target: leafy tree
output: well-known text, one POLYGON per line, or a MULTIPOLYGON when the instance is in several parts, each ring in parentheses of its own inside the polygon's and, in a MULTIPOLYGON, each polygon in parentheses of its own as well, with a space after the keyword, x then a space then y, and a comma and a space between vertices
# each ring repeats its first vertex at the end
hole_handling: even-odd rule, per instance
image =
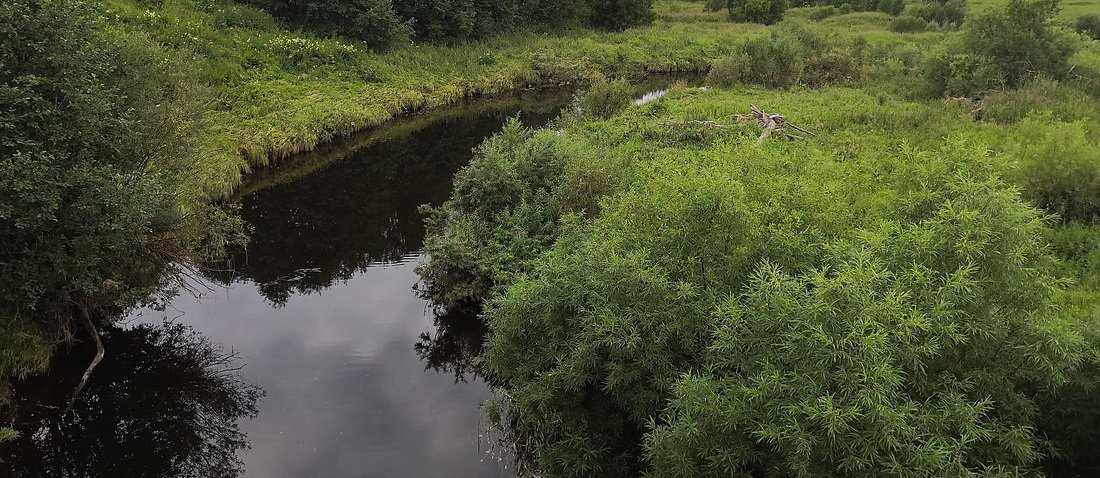
POLYGON ((237 223, 206 203, 206 192, 179 182, 180 175, 195 173, 190 158, 189 125, 194 123, 193 83, 179 70, 176 58, 141 35, 131 35, 104 28, 93 5, 74 0, 14 0, 0 5, 0 37, 13 40, 0 43, 0 351, 0 381, 45 367, 54 344, 68 334, 74 310, 85 316, 101 316, 96 308, 110 313, 146 295, 159 283, 165 263, 189 263, 205 251, 216 252, 224 243, 208 233, 231 231, 237 223))
POLYGON ((588 0, 591 11, 591 24, 596 27, 614 31, 619 31, 627 28, 644 25, 651 23, 655 17, 652 6, 654 0, 588 0))
POLYGON ((963 24, 968 8, 967 4, 965 0, 930 0, 915 9, 913 13, 916 16, 928 22, 936 23, 944 26, 951 25, 958 26, 963 24))
POLYGON ((309 28, 324 34, 339 35, 365 42, 372 49, 380 50, 406 42, 411 34, 410 21, 399 17, 391 0, 245 0, 250 3, 269 12, 273 15, 291 23, 309 28))
POLYGON ((786 0, 729 0, 728 4, 728 8, 730 16, 733 21, 758 23, 769 25, 780 22, 783 18, 788 5, 786 0))
POLYGON ((1045 75, 1060 79, 1069 69, 1068 61, 1075 48, 1072 39, 1066 35, 1055 22, 1055 17, 1060 7, 1060 0, 1010 0, 1004 8, 976 16, 964 26, 963 47, 966 51, 987 57, 999 68, 1009 86, 1015 86, 1036 75, 1045 75))
POLYGON ((1075 22, 1075 29, 1079 32, 1086 35, 1095 40, 1100 40, 1100 13, 1093 13, 1080 16, 1075 22))

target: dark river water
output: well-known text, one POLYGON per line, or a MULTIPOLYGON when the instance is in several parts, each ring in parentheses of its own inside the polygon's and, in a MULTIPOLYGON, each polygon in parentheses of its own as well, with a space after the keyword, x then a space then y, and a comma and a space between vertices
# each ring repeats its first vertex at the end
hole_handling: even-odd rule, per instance
MULTIPOLYGON (((69 413, 61 413, 94 349, 86 339, 58 352, 48 373, 16 385, 18 440, 0 446, 0 477, 202 477, 243 476, 253 478, 314 477, 494 477, 512 475, 508 458, 491 452, 480 405, 493 393, 470 365, 480 350, 484 329, 474 316, 455 312, 441 317, 414 291, 424 231, 418 205, 442 203, 449 195, 453 174, 472 158, 472 149, 517 114, 526 125, 541 126, 555 118, 572 97, 565 90, 527 93, 471 103, 395 121, 382 128, 341 141, 250 176, 237 199, 242 219, 253 229, 247 249, 234 252, 223 271, 204 271, 204 280, 164 304, 135 311, 122 322, 101 331, 108 354, 69 413)), ((639 86, 639 94, 656 90, 669 80, 657 80, 639 86)))

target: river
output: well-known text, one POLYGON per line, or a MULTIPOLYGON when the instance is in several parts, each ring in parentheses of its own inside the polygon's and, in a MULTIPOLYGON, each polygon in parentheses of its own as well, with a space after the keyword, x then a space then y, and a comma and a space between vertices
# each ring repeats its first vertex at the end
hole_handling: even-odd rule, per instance
MULTIPOLYGON (((235 202, 252 235, 247 248, 233 252, 224 267, 204 271, 204 278, 165 303, 137 309, 102 333, 108 353, 70 414, 61 414, 66 399, 93 350, 85 340, 57 353, 49 373, 17 384, 19 439, 0 448, 0 477, 173 477, 242 476, 251 478, 492 477, 512 475, 508 457, 492 452, 480 406, 493 392, 470 365, 480 351, 484 329, 475 317, 459 314, 440 316, 414 291, 424 231, 419 204, 439 204, 449 196, 453 174, 472 158, 474 148, 516 114, 529 127, 546 125, 571 101, 571 91, 541 90, 482 100, 396 120, 378 129, 350 137, 250 175, 235 202)), ((639 86, 639 98, 650 98, 672 79, 658 79, 639 86)))

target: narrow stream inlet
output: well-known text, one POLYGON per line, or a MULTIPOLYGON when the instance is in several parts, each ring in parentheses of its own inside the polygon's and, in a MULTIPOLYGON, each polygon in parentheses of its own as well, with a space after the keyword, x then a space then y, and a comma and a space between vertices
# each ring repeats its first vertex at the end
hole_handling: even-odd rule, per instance
MULTIPOLYGON (((161 310, 143 308, 104 333, 108 356, 95 373, 74 414, 63 418, 51 405, 71 390, 71 382, 90 354, 83 343, 59 352, 48 375, 29 379, 16 388, 20 416, 16 424, 33 431, 0 451, 0 476, 85 476, 81 470, 100 470, 91 476, 241 476, 257 478, 446 477, 512 476, 509 460, 488 453, 481 403, 491 397, 491 389, 469 366, 480 351, 484 330, 474 316, 438 316, 413 290, 424 232, 419 204, 439 204, 449 196, 454 173, 471 159, 473 149, 515 115, 531 128, 547 124, 571 101, 571 91, 555 90, 484 100, 400 120, 253 175, 241 189, 239 213, 252 230, 249 246, 233 254, 225 271, 208 273, 209 286, 197 297, 183 292, 161 310), (263 391, 253 419, 247 409, 249 384, 263 391), (188 464, 172 457, 183 450, 203 455, 208 463, 188 464), (188 376, 173 367, 194 362, 188 376), (243 474, 237 475, 233 457, 243 462, 243 474), (225 425, 239 422, 239 433, 225 425)), ((673 78, 640 84, 638 97, 657 99, 673 78)))

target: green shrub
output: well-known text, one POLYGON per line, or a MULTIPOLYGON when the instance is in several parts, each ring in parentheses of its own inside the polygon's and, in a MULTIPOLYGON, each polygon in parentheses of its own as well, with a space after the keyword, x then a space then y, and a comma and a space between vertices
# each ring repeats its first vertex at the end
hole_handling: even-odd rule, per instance
POLYGON ((894 16, 900 15, 905 8, 905 0, 879 0, 879 1, 876 7, 877 10, 888 14, 894 16))
POLYGON ((930 23, 936 23, 943 26, 959 26, 963 24, 967 13, 967 7, 966 0, 929 0, 924 4, 912 10, 914 15, 930 23))
POLYGON ((835 6, 827 5, 827 6, 816 8, 809 14, 808 18, 814 21, 819 21, 839 14, 839 10, 835 6))
POLYGON ((787 6, 787 0, 731 0, 728 4, 729 12, 731 19, 738 22, 746 22, 759 23, 767 25, 778 23, 783 19, 787 6))
MULTIPOLYGON (((192 121, 184 98, 190 85, 170 73, 175 60, 145 38, 131 37, 104 28, 94 6, 78 1, 10 0, 0 3, 0 94, 0 258, 0 381, 45 367, 52 347, 70 325, 72 311, 122 307, 147 292, 160 260, 186 260, 181 202, 189 198, 179 185, 179 177, 196 173, 179 162, 190 153, 182 124, 192 121)), ((189 215, 198 216, 203 210, 194 208, 189 215)))
POLYGON ((998 68, 993 59, 984 55, 968 53, 944 53, 929 57, 925 65, 925 77, 931 96, 955 96, 976 97, 987 91, 1004 86, 1005 82, 1002 71, 998 68))
POLYGON ((728 8, 728 0, 706 0, 704 3, 704 11, 711 12, 716 12, 724 10, 728 8))
POLYGON ((1075 23, 1075 30, 1086 35, 1095 40, 1100 40, 1100 13, 1094 13, 1079 16, 1075 23))
POLYGON ((889 28, 891 32, 902 33, 916 33, 925 31, 928 26, 928 22, 921 18, 913 16, 900 16, 891 21, 889 28))
POLYGON ((1059 6, 1059 0, 1010 0, 1005 7, 976 16, 967 23, 963 31, 963 48, 968 52, 989 58, 1000 71, 1009 87, 1015 86, 1036 75, 1044 75, 1058 79, 1062 78, 1069 69, 1068 61, 1075 49, 1073 39, 1063 33, 1055 21, 1059 6))
POLYGON ((245 0, 288 22, 328 35, 339 35, 365 42, 368 47, 378 50, 388 48, 394 45, 404 43, 411 33, 409 22, 399 17, 391 0, 245 0))
POLYGON ((767 38, 755 38, 747 40, 740 45, 736 56, 715 60, 707 77, 707 84, 726 87, 740 83, 754 83, 774 87, 792 86, 797 83, 801 75, 802 63, 799 43, 789 38, 778 38, 774 35, 767 38))
POLYGON ((523 270, 523 264, 539 254, 553 242, 562 208, 560 200, 552 193, 558 188, 564 174, 565 158, 570 151, 567 144, 550 131, 532 132, 523 128, 517 119, 508 122, 502 131, 481 145, 470 163, 456 174, 451 198, 438 208, 425 208, 427 231, 424 247, 433 260, 417 269, 425 284, 421 292, 438 306, 452 308, 479 301, 486 297, 497 283, 507 283, 511 275, 523 270))
POLYGON ((982 97, 983 119, 1003 123, 1016 123, 1033 113, 1039 111, 1049 112, 1054 118, 1069 122, 1080 120, 1100 122, 1100 102, 1075 87, 1047 78, 1039 77, 1015 89, 992 92, 982 97))
POLYGON ((759 469, 780 476, 968 476, 993 468, 1022 471, 1003 476, 1023 476, 1037 465, 1044 442, 1034 428, 1040 417, 1032 403, 1065 380, 1086 353, 1082 339, 1047 313, 1056 282, 1040 215, 983 168, 983 153, 954 146, 937 154, 910 158, 912 167, 884 188, 896 188, 896 201, 867 217, 852 217, 844 187, 834 188, 848 179, 775 154, 752 159, 742 150, 705 167, 672 165, 606 202, 602 214, 590 223, 566 227, 554 248, 492 302, 485 315, 491 328, 485 357, 492 374, 508 384, 509 426, 546 476, 752 476, 759 469))
POLYGON ((1018 146, 1011 152, 1020 164, 1015 176, 1025 198, 1054 214, 1058 214, 1063 220, 1092 221, 1100 220, 1100 160, 1100 144, 1090 137, 1084 124, 1080 122, 1068 123, 1050 121, 1040 117, 1031 117, 1020 123, 1014 138, 1018 146))
POLYGON ((612 79, 601 78, 591 83, 588 88, 577 96, 576 102, 582 111, 599 118, 609 118, 629 106, 633 98, 633 89, 627 79, 612 79))
POLYGON ((652 22, 655 17, 653 10, 653 0, 589 0, 589 5, 592 13, 591 25, 608 30, 618 31, 637 26, 646 25, 652 22))

